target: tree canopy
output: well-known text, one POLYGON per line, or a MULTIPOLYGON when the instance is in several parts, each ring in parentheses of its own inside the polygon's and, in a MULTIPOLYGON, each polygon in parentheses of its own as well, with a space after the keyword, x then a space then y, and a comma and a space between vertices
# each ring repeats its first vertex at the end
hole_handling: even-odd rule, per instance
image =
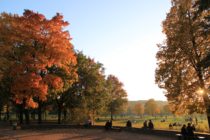
POLYGON ((156 70, 156 82, 160 88, 165 88, 165 94, 168 100, 173 112, 178 113, 188 113, 199 112, 201 113, 207 111, 208 115, 209 113, 210 104, 209 95, 210 78, 209 75, 210 67, 207 66, 209 60, 208 59, 210 52, 210 28, 209 24, 210 18, 210 12, 206 6, 209 7, 209 2, 205 1, 193 0, 172 0, 172 6, 166 18, 163 22, 163 31, 166 35, 166 39, 165 43, 158 45, 159 50, 156 56, 158 61, 158 67, 156 70), (201 89, 205 91, 201 95, 197 90, 201 89))
POLYGON ((1 68, 0 72, 1 76, 7 75, 11 81, 11 91, 13 100, 17 103, 21 103, 25 101, 27 106, 36 107, 37 105, 34 101, 34 97, 39 98, 39 100, 45 101, 47 99, 48 91, 51 90, 62 90, 65 84, 64 79, 52 69, 59 69, 63 71, 67 76, 72 77, 67 80, 65 78, 65 82, 68 82, 70 86, 77 77, 76 70, 74 67, 77 64, 76 59, 72 44, 70 42, 71 38, 68 32, 63 29, 68 25, 68 22, 64 21, 62 15, 58 14, 51 19, 46 19, 44 15, 29 10, 25 10, 22 16, 4 13, 0 14, 0 45, 1 49, 0 54, 1 60, 0 64, 1 68))
POLYGON ((160 109, 158 105, 154 99, 149 99, 145 104, 144 106, 145 114, 152 115, 156 115, 160 113, 160 109))
POLYGON ((107 108, 111 115, 111 121, 113 118, 113 114, 116 114, 123 111, 123 108, 124 110, 127 104, 127 94, 125 90, 123 88, 123 84, 119 81, 117 77, 113 75, 109 75, 106 81, 106 91, 108 95, 109 99, 108 102, 108 106, 107 108))

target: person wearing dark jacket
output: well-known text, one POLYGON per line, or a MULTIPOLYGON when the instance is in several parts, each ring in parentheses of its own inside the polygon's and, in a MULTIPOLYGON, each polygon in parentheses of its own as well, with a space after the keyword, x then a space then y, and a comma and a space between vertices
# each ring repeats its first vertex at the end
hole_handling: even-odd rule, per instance
POLYGON ((149 120, 149 121, 148 125, 149 129, 154 129, 154 125, 152 121, 153 120, 149 120))
POLYGON ((188 123, 188 126, 186 128, 188 140, 193 140, 194 136, 194 129, 191 125, 191 123, 188 123))
POLYGON ((128 128, 131 128, 132 126, 132 124, 130 120, 128 120, 126 124, 127 129, 128 128))
POLYGON ((181 129, 181 133, 183 138, 183 140, 187 140, 187 134, 186 125, 184 124, 181 129))

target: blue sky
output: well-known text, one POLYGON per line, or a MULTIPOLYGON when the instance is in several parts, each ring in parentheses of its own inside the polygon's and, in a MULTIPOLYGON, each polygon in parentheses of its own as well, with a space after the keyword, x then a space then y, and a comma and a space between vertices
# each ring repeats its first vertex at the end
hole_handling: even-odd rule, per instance
POLYGON ((156 62, 155 55, 157 51, 156 44, 163 42, 164 36, 162 33, 162 29, 161 24, 170 8, 171 5, 170 0, 41 0, 0 0, 0 12, 16 13, 21 15, 26 8, 43 14, 48 18, 50 18, 58 12, 64 14, 64 19, 70 23, 70 25, 67 29, 70 33, 73 39, 72 42, 76 49, 82 51, 87 55, 104 64, 106 74, 112 74, 118 77, 120 81, 124 83, 124 87, 128 94, 129 100, 140 100, 153 98, 157 100, 166 100, 161 89, 159 89, 155 83, 155 74, 156 62))

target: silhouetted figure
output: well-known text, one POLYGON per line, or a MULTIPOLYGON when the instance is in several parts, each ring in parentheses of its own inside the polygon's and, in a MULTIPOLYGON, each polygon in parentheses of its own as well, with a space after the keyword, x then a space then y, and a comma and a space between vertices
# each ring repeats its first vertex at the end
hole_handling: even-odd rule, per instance
POLYGON ((187 134, 186 125, 184 124, 181 129, 181 132, 183 140, 187 140, 187 134))
POLYGON ((143 128, 145 129, 148 128, 147 121, 146 119, 143 124, 143 128))
POLYGON ((171 123, 169 125, 169 129, 172 129, 173 127, 171 123))
POLYGON ((149 121, 148 125, 149 129, 154 129, 154 125, 152 121, 153 120, 149 120, 149 121))
POLYGON ((132 124, 130 120, 128 120, 126 124, 127 129, 128 128, 131 128, 132 126, 132 124))
POLYGON ((193 131, 197 130, 196 129, 194 123, 192 126, 193 131))
POLYGON ((186 129, 187 133, 188 140, 193 140, 194 136, 194 129, 191 125, 191 123, 188 123, 188 125, 186 129))
POLYGON ((112 127, 112 119, 111 121, 110 119, 109 124, 110 130, 112 127))
POLYGON ((112 128, 112 121, 107 121, 105 125, 105 129, 108 130, 112 128))
POLYGON ((109 128, 109 121, 106 121, 105 125, 105 129, 108 130, 109 128))

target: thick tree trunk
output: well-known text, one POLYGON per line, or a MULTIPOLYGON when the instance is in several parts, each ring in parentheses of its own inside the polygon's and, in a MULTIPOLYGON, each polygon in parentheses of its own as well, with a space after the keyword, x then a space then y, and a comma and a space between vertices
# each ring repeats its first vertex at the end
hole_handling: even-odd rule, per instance
POLYGON ((19 119, 19 123, 22 124, 23 124, 23 105, 21 104, 19 105, 18 106, 18 112, 19 116, 18 114, 19 119))
POLYGON ((2 116, 1 112, 2 110, 1 106, 0 108, 0 122, 2 120, 1 116, 2 116))
POLYGON ((29 110, 28 109, 24 109, 25 119, 25 123, 28 124, 29 124, 30 120, 29 115, 29 110))
POLYGON ((9 105, 7 105, 6 108, 6 120, 8 121, 10 118, 9 109, 9 105))
POLYGON ((206 91, 204 89, 204 93, 203 97, 206 108, 206 112, 208 123, 209 131, 210 129, 210 101, 206 91))
POLYGON ((209 131, 210 129, 210 100, 208 96, 208 89, 205 88, 205 86, 203 78, 203 74, 201 68, 198 68, 197 72, 198 78, 199 76, 200 86, 203 91, 203 98, 206 109, 206 113, 208 121, 209 131))
POLYGON ((41 101, 39 101, 38 112, 38 123, 41 124, 42 122, 42 105, 41 101))
POLYGON ((61 112, 61 107, 62 106, 58 105, 58 124, 61 124, 61 114, 62 110, 61 112))
POLYGON ((66 122, 67 118, 67 109, 64 109, 63 113, 64 115, 64 119, 66 122))
POLYGON ((32 110, 31 114, 31 118, 34 122, 35 118, 35 113, 36 115, 35 110, 32 110))

